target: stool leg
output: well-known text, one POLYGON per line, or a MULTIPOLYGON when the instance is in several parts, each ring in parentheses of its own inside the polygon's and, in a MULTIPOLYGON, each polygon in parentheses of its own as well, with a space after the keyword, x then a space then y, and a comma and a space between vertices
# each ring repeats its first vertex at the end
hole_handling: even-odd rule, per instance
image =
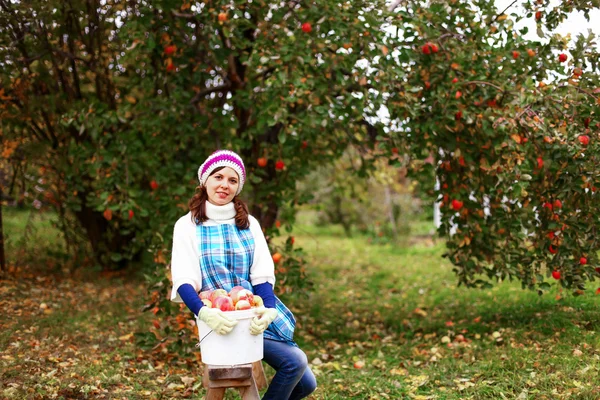
POLYGON ((256 383, 258 390, 262 390, 268 386, 266 376, 263 368, 262 361, 258 360, 260 361, 257 361, 252 364, 253 376, 256 382, 256 383))
POLYGON ((226 388, 208 388, 207 391, 206 400, 223 400, 226 388))
POLYGON ((252 378, 251 381, 251 385, 246 387, 242 387, 238 388, 242 400, 260 400, 260 398, 258 390, 254 378, 252 378))

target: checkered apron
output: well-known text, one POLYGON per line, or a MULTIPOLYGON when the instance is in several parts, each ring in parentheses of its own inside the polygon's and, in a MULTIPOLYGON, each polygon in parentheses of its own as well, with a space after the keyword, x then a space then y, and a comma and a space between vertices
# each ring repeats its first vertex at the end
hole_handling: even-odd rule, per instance
MULTIPOLYGON (((239 229, 235 224, 223 224, 207 226, 198 223, 196 231, 199 247, 200 258, 199 262, 202 275, 202 291, 220 288, 230 291, 236 285, 242 286, 249 290, 254 291, 249 280, 255 246, 253 236, 250 229, 239 229)), ((293 342, 293 335, 296 322, 292 312, 275 296, 278 314, 277 318, 272 322, 264 333, 265 338, 281 341, 293 342)))

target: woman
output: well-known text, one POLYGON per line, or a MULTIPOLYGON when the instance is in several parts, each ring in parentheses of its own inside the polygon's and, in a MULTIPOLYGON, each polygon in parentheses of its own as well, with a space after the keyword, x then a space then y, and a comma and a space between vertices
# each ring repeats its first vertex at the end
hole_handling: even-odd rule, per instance
POLYGON ((220 309, 205 307, 197 292, 221 288, 230 291, 234 286, 241 285, 263 298, 264 306, 256 311, 260 314, 251 321, 250 334, 264 334, 264 359, 276 372, 263 398, 276 400, 303 399, 316 389, 316 380, 308 365, 306 356, 293 340, 295 320, 290 310, 274 295, 273 288, 275 283, 274 264, 261 228, 257 220, 249 214, 246 204, 238 198, 246 179, 244 163, 238 155, 232 151, 222 150, 211 154, 200 167, 198 172, 199 184, 198 190, 189 203, 190 212, 175 223, 171 264, 173 285, 171 301, 184 302, 194 314, 216 332, 224 335, 230 332, 237 322, 228 318, 220 309))

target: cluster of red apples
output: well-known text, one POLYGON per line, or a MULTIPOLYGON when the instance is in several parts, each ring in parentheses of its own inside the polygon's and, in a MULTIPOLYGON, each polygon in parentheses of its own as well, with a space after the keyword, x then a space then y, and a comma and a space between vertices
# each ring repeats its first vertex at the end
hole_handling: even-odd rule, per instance
POLYGON ((224 289, 217 289, 200 292, 200 298, 206 307, 217 308, 224 312, 229 311, 246 310, 257 307, 263 306, 263 301, 261 297, 253 294, 250 290, 246 289, 242 286, 235 286, 228 292, 224 289))

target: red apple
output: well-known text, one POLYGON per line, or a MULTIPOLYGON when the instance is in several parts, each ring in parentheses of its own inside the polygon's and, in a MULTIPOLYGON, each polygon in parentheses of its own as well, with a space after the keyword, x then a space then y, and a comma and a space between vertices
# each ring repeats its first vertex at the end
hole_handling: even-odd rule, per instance
POLYGON ((586 265, 587 263, 587 258, 585 257, 581 257, 579 261, 581 265, 586 265))
POLYGON ((555 209, 559 209, 562 208, 562 204, 561 200, 557 199, 553 202, 553 206, 555 209))
POLYGON ((542 157, 538 157, 537 160, 537 166, 540 170, 543 167, 544 163, 543 159, 542 157))
POLYGON ((555 270, 553 271, 552 272, 552 277, 557 280, 559 280, 561 278, 561 274, 560 271, 555 270))
POLYGON ((230 290, 228 294, 232 299, 235 302, 233 303, 237 302, 238 298, 237 297, 239 292, 246 290, 243 286, 239 285, 236 285, 230 290))
POLYGON ((251 308, 252 307, 250 302, 247 300, 241 300, 237 302, 235 306, 235 310, 247 310, 251 308))
POLYGON ((218 20, 219 22, 223 22, 227 21, 228 17, 227 13, 223 12, 222 12, 218 14, 218 20))
POLYGON ((152 190, 156 190, 159 186, 157 182, 154 180, 153 180, 150 182, 150 186, 152 190))
POLYGON ((452 208, 456 211, 460 210, 463 206, 463 202, 455 199, 453 199, 452 202, 452 208))
POLYGON ((226 290, 224 289, 214 289, 210 295, 209 300, 214 304, 217 297, 222 296, 228 297, 228 294, 226 290))
POLYGON ((133 210, 129 210, 128 216, 130 221, 132 218, 133 220, 134 215, 134 211, 133 210))
POLYGON ((431 47, 429 43, 427 43, 423 45, 421 50, 423 54, 428 55, 431 53, 431 47))
POLYGON ((454 84, 458 82, 458 78, 456 77, 452 79, 452 83, 454 84))
POLYGON ((199 296, 201 300, 207 299, 208 300, 209 300, 213 291, 214 290, 207 290, 199 293, 199 296))
POLYGON ((526 50, 528 51, 527 52, 530 57, 534 57, 536 54, 535 50, 534 50, 530 48, 526 50))
POLYGON ((277 252, 272 255, 272 258, 275 264, 279 263, 282 257, 283 256, 279 253, 277 252))
POLYGON ((169 62, 166 67, 166 69, 169 73, 170 72, 176 69, 175 65, 171 62, 169 62))
POLYGON ((169 45, 164 48, 164 54, 170 56, 168 55, 172 55, 176 50, 178 48, 174 45, 169 45))
POLYGON ((535 14, 535 19, 537 20, 541 20, 542 16, 542 12, 540 11, 536 11, 535 14))
POLYGON ((433 53, 437 53, 439 50, 438 46, 436 44, 432 43, 430 43, 431 50, 433 53))
POLYGON ((218 308, 222 311, 234 311, 234 305, 232 300, 229 296, 225 295, 218 295, 213 302, 214 308, 218 308))
POLYGON ((277 162, 276 160, 275 166, 276 170, 283 170, 285 167, 285 165, 283 161, 282 160, 278 160, 277 162))
POLYGON ((462 119, 462 111, 459 111, 455 113, 455 120, 459 120, 462 119))
POLYGON ((553 239, 555 238, 555 234, 552 230, 551 232, 548 232, 547 236, 549 239, 553 239))
POLYGON ((546 201, 543 205, 543 207, 549 209, 551 212, 553 209, 553 207, 551 203, 547 202, 546 201))
POLYGON ((517 59, 519 57, 520 53, 517 51, 513 51, 512 54, 513 59, 517 59))
POLYGON ((432 84, 428 81, 425 81, 424 85, 425 87, 425 89, 430 89, 431 85, 432 84))
POLYGON ((458 99, 462 96, 462 92, 460 91, 456 91, 455 96, 456 99, 458 99))
POLYGON ((310 23, 308 22, 306 22, 302 24, 301 28, 304 33, 310 33, 312 31, 312 27, 310 23))
POLYGON ((580 135, 578 138, 579 141, 582 145, 587 146, 589 143, 589 136, 585 135, 580 135))
POLYGON ((308 146, 308 142, 306 140, 302 142, 301 148, 304 149, 308 146))
POLYGON ((262 157, 257 159, 257 165, 260 167, 265 167, 267 164, 267 158, 262 157))
POLYGON ((112 210, 108 209, 106 209, 103 213, 104 218, 109 221, 112 219, 112 210))
POLYGON ((556 254, 557 252, 557 248, 555 246, 551 245, 550 245, 548 249, 551 254, 556 254))
POLYGON ((562 53, 560 54, 559 54, 558 58, 559 62, 563 62, 567 61, 568 58, 566 54, 562 53))

